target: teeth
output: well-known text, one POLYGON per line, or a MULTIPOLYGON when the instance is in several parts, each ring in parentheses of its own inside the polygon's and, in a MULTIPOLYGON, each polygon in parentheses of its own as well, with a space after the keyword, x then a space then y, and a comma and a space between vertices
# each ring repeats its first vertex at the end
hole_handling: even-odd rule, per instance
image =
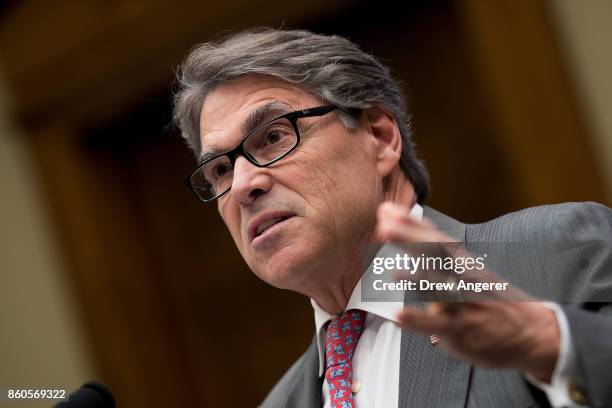
POLYGON ((258 236, 259 235, 265 230, 274 224, 284 219, 281 217, 277 218, 273 218, 266 221, 259 225, 256 232, 258 236))

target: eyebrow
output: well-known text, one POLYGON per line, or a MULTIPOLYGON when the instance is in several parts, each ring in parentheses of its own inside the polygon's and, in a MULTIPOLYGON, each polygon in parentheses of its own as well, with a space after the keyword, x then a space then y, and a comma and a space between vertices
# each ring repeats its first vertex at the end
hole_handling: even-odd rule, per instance
MULTIPOLYGON (((280 116, 293 110, 293 107, 287 103, 279 101, 273 101, 259 106, 252 111, 243 122, 241 127, 243 136, 244 137, 254 131, 268 120, 272 119, 276 116, 280 116)), ((220 153, 218 149, 213 146, 202 151, 198 158, 198 162, 201 163, 220 153)))

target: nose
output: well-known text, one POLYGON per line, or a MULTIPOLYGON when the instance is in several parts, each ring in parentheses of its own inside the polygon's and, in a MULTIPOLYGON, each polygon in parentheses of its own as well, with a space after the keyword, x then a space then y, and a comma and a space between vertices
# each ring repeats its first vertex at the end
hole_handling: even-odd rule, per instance
POLYGON ((232 198, 242 204, 251 204, 259 197, 265 194, 270 190, 272 183, 271 179, 265 168, 260 168, 247 161, 244 157, 239 156, 234 163, 232 187, 230 191, 232 198))

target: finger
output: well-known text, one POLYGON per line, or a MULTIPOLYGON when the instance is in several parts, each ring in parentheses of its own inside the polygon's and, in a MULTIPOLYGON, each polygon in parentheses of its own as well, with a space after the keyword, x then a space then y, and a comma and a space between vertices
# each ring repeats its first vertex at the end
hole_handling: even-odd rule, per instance
POLYGON ((396 205, 396 204, 389 202, 384 202, 379 207, 377 213, 377 221, 388 221, 393 223, 411 227, 413 228, 427 230, 437 230, 437 228, 431 221, 424 217, 419 219, 411 214, 405 207, 396 205))
POLYGON ((425 218, 418 220, 409 213, 406 208, 390 202, 384 202, 379 207, 377 213, 377 232, 381 240, 400 242, 445 242, 452 241, 452 239, 439 231, 435 225, 425 218))
POLYGON ((400 327, 423 334, 428 334, 435 333, 439 334, 446 333, 450 328, 451 322, 451 318, 449 315, 442 313, 434 313, 430 311, 418 311, 411 307, 407 306, 402 311, 398 313, 397 317, 400 327))
POLYGON ((384 202, 378 207, 377 218, 380 221, 388 221, 410 227, 425 230, 437 230, 437 227, 429 220, 425 216, 419 219, 414 216, 405 208, 389 202, 384 202))
POLYGON ((378 206, 377 217, 380 219, 388 219, 396 221, 402 223, 410 224, 416 221, 410 214, 410 211, 406 208, 398 205, 391 202, 384 202, 378 206))
POLYGON ((453 314, 459 311, 464 302, 451 302, 439 301, 437 302, 429 302, 427 308, 428 312, 432 314, 440 314, 444 313, 453 314))

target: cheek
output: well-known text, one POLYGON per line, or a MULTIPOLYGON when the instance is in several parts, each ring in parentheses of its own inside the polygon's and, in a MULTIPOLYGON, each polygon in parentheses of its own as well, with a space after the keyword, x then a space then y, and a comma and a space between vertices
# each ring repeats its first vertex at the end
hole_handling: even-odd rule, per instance
POLYGON ((304 187, 303 191, 310 193, 312 197, 319 197, 326 203, 329 208, 335 208, 343 206, 351 207, 360 202, 370 199, 377 185, 376 160, 372 153, 363 146, 359 137, 355 135, 350 137, 343 143, 338 143, 322 146, 314 146, 308 149, 304 149, 303 160, 305 171, 300 167, 302 179, 301 183, 304 187))
POLYGON ((310 223, 329 223, 330 211, 334 204, 338 204, 338 198, 336 189, 338 183, 332 176, 334 164, 330 163, 313 149, 306 150, 296 156, 296 160, 289 162, 285 168, 281 170, 278 181, 291 191, 297 195, 304 204, 304 210, 305 222, 310 223))
POLYGON ((363 219, 371 212, 376 211, 372 208, 376 201, 376 192, 379 187, 376 176, 375 161, 365 149, 355 146, 348 148, 343 145, 339 146, 319 146, 307 145, 295 156, 295 160, 288 162, 286 168, 281 172, 283 179, 282 183, 301 196, 307 206, 307 219, 325 233, 321 238, 333 235, 336 240, 339 232, 353 227, 354 218, 363 219))

